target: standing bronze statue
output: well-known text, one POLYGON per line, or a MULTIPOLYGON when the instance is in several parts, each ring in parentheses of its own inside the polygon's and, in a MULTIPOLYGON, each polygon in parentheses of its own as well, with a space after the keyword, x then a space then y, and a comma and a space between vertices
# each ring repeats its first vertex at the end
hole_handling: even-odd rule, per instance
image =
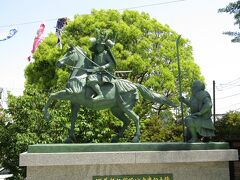
POLYGON ((211 98, 209 94, 205 89, 205 86, 201 81, 198 80, 194 81, 191 88, 192 94, 192 95, 189 100, 185 98, 182 96, 179 97, 179 100, 185 104, 190 107, 190 112, 191 114, 184 119, 187 129, 185 134, 187 137, 187 141, 190 142, 198 142, 198 141, 206 139, 215 135, 214 133, 215 129, 211 118, 212 114, 212 103, 211 98))
POLYGON ((124 122, 116 137, 112 138, 112 142, 117 142, 123 135, 123 133, 128 126, 131 120, 134 122, 136 129, 132 142, 140 142, 140 129, 139 116, 132 110, 138 99, 138 91, 143 97, 143 98, 155 103, 165 104, 169 106, 176 106, 165 97, 151 91, 141 84, 133 83, 127 80, 116 78, 112 73, 116 65, 115 61, 109 47, 113 45, 112 41, 108 40, 105 35, 100 33, 98 34, 92 47, 90 49, 94 52, 93 59, 89 59, 80 47, 70 47, 65 55, 61 59, 57 61, 57 66, 60 67, 64 65, 73 67, 73 70, 67 83, 66 89, 51 94, 46 104, 43 109, 44 115, 47 120, 50 116, 48 109, 51 103, 55 100, 69 100, 71 103, 71 127, 68 138, 65 142, 75 142, 75 136, 74 132, 75 122, 77 119, 77 113, 80 107, 83 106, 93 109, 93 110, 110 109, 114 116, 124 122))

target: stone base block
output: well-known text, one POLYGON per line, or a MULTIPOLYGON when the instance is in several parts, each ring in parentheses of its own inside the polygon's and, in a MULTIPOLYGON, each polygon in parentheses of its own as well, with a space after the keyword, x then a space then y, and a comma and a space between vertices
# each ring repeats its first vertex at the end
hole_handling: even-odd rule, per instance
POLYGON ((132 151, 110 152, 82 152, 60 153, 24 153, 20 155, 20 166, 27 166, 27 180, 92 180, 94 176, 126 175, 155 174, 172 174, 174 180, 229 180, 229 169, 228 165, 229 161, 233 161, 238 159, 238 154, 237 150, 229 149, 223 149, 219 150, 189 150, 167 151, 132 151))
POLYGON ((122 175, 128 175, 151 174, 173 174, 173 179, 176 180, 229 180, 228 162, 210 162, 208 163, 182 163, 144 164, 126 164, 122 165, 118 164, 110 165, 99 165, 62 166, 33 166, 27 168, 27 180, 92 180, 93 176, 97 176, 122 175))

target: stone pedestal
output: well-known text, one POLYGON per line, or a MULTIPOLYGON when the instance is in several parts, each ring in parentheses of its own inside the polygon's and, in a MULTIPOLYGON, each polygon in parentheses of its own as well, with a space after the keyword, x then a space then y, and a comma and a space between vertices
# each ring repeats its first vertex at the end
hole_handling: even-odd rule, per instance
MULTIPOLYGON (((20 154, 20 166, 27 166, 27 180, 34 180, 92 180, 93 176, 130 175, 136 175, 147 174, 151 175, 156 174, 172 174, 174 180, 229 180, 229 166, 228 168, 229 161, 234 161, 238 159, 238 154, 237 150, 224 148, 220 149, 211 149, 202 148, 205 150, 199 150, 199 147, 195 150, 155 150, 151 151, 152 148, 142 151, 134 151, 130 146, 131 151, 110 151, 110 149, 105 152, 88 152, 85 148, 85 152, 50 152, 51 150, 48 144, 46 148, 48 152, 42 152, 44 148, 38 152, 34 148, 28 152, 20 154)), ((193 149, 197 146, 192 143, 193 149)), ((57 149, 51 148, 54 151, 57 149)), ((152 143, 148 146, 151 147, 152 143)), ((203 147, 207 146, 203 144, 203 147)), ((94 144, 92 148, 94 150, 94 144)))
POLYGON ((239 156, 238 161, 231 162, 229 163, 230 169, 230 179, 236 180, 234 179, 239 180, 240 178, 240 138, 236 138, 234 139, 227 139, 227 142, 229 142, 230 148, 236 149, 238 150, 238 154, 239 156))

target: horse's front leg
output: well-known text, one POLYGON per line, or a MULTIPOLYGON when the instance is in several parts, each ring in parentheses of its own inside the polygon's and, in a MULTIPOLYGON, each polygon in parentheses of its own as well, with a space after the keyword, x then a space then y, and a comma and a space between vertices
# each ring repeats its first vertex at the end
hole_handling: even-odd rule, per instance
POLYGON ((43 108, 43 110, 42 110, 44 114, 44 118, 47 120, 51 119, 50 118, 50 115, 48 111, 49 106, 51 105, 54 100, 61 99, 66 99, 67 95, 68 96, 66 91, 64 90, 54 93, 51 93, 49 97, 47 102, 43 108))
POLYGON ((75 123, 77 119, 77 114, 79 110, 79 107, 81 107, 77 104, 71 103, 71 127, 69 132, 69 136, 66 140, 65 142, 67 143, 76 142, 76 139, 74 131, 75 127, 75 123))

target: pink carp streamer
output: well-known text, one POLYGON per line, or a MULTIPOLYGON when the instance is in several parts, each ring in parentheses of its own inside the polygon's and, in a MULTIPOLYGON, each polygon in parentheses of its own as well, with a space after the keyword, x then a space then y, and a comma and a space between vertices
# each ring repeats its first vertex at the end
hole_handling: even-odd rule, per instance
MULTIPOLYGON (((34 54, 36 50, 40 43, 44 40, 44 36, 45 24, 43 23, 41 23, 37 32, 37 35, 35 36, 32 50, 31 49, 32 54, 34 54)), ((28 60, 31 61, 31 56, 30 57, 29 55, 28 60)))

